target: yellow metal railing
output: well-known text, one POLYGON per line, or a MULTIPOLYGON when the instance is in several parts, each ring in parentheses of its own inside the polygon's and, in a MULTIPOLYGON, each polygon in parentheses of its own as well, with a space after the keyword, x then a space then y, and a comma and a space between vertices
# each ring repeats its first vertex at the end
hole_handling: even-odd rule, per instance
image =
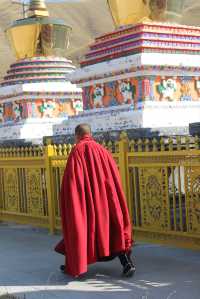
POLYGON ((164 244, 172 244, 188 248, 200 248, 200 158, 199 141, 198 137, 192 138, 181 138, 179 137, 174 139, 170 138, 169 139, 137 140, 137 142, 133 140, 128 142, 129 149, 126 156, 127 160, 126 166, 128 169, 128 201, 131 206, 136 239, 157 242, 164 244))
MULTIPOLYGON (((170 138, 129 140, 126 134, 122 133, 119 141, 115 142, 102 143, 112 154, 118 166, 121 176, 123 186, 127 199, 129 209, 134 226, 134 232, 136 240, 150 241, 179 246, 200 249, 200 142, 198 137, 193 138, 185 137, 170 138)), ((72 147, 69 143, 61 145, 49 145, 42 147, 0 148, 0 221, 10 221, 38 226, 47 227, 52 233, 61 228, 59 201, 60 188, 63 174, 67 159, 72 147)))
POLYGON ((36 225, 47 226, 49 219, 48 200, 47 193, 46 174, 45 155, 44 148, 40 147, 27 147, 23 148, 1 148, 0 151, 0 220, 13 221, 24 223, 28 223, 36 225))

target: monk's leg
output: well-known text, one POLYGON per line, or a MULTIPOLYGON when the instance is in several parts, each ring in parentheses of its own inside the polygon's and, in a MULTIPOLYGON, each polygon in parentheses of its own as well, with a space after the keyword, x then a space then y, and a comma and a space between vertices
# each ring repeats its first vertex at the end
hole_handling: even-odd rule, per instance
POLYGON ((126 277, 132 277, 135 272, 135 266, 131 258, 131 253, 125 253, 125 252, 118 255, 121 265, 122 263, 123 269, 123 275, 126 277))

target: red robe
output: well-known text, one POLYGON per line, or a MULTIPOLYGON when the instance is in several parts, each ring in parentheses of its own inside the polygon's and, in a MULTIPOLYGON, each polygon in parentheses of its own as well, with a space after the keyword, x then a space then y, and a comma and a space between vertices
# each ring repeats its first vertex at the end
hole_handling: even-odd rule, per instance
POLYGON ((117 167, 110 153, 103 147, 97 143, 87 134, 75 147, 69 156, 63 178, 61 190, 61 213, 64 241, 63 240, 56 246, 55 250, 60 253, 66 255, 66 273, 75 276, 87 272, 87 265, 115 255, 123 251, 129 251, 132 244, 132 239, 131 224, 125 197, 123 192, 119 174, 117 167))

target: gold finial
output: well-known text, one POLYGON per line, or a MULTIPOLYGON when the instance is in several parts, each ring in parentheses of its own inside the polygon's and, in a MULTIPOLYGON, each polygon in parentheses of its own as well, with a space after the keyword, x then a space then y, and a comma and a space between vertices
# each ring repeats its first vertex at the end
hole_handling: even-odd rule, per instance
POLYGON ((29 10, 29 17, 45 17, 49 16, 49 13, 46 6, 45 1, 46 0, 32 0, 30 1, 29 10))

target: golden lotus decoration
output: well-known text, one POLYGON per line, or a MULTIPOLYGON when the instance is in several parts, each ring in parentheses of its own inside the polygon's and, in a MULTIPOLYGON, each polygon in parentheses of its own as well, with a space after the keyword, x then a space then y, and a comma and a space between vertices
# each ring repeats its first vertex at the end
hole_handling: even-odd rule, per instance
POLYGON ((48 12, 44 0, 31 0, 28 13, 29 17, 19 20, 15 21, 6 31, 8 37, 17 59, 21 59, 30 58, 36 56, 58 56, 65 57, 66 53, 69 43, 69 36, 71 31, 71 27, 67 26, 62 20, 48 17, 48 12))
POLYGON ((167 22, 171 22, 180 23, 182 16, 183 9, 185 0, 108 0, 108 4, 115 23, 117 27, 130 24, 134 24, 143 21, 167 22))

